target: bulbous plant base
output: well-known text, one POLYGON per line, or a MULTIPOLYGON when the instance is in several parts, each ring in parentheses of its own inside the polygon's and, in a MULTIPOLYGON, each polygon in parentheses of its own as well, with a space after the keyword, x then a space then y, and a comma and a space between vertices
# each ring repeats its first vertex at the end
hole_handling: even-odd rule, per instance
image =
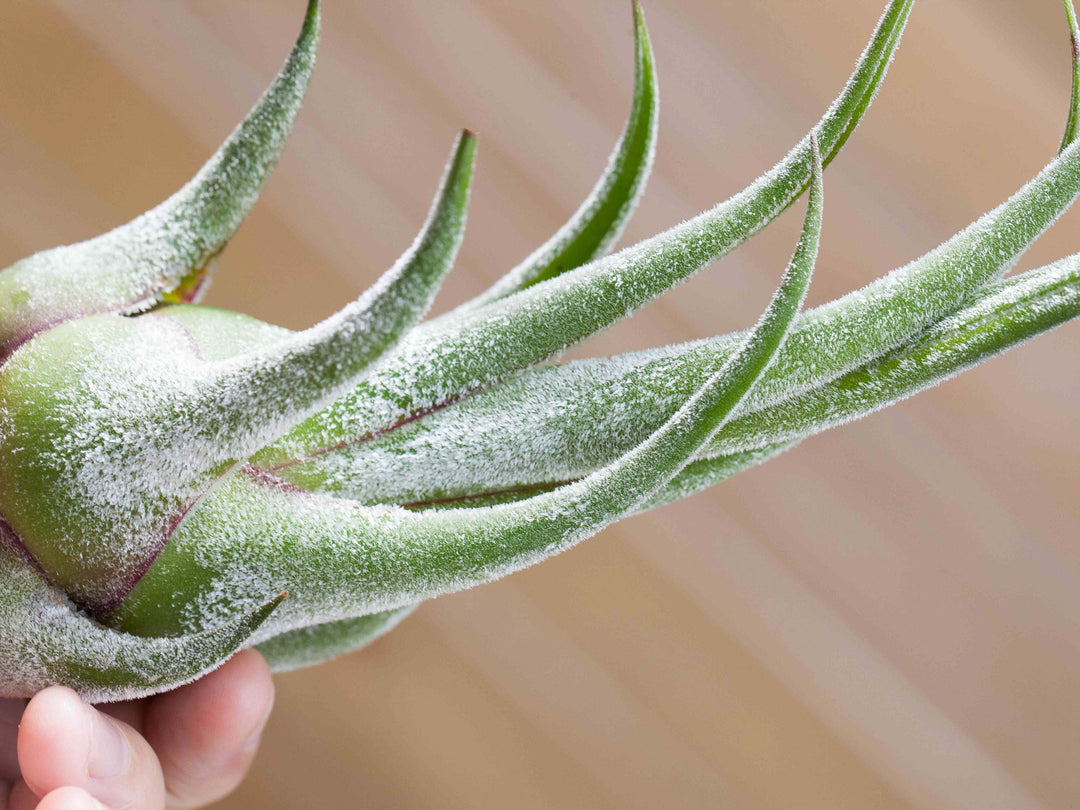
POLYGON ((644 188, 654 155, 658 116, 655 64, 641 9, 635 4, 635 80, 631 111, 608 165, 585 202, 556 234, 483 294, 438 318, 421 323, 461 243, 476 152, 475 135, 459 133, 427 218, 410 248, 366 293, 320 324, 297 333, 198 304, 213 262, 252 206, 284 145, 314 66, 322 13, 311 0, 295 50, 254 109, 190 183, 154 210, 99 238, 35 254, 0 274, 0 694, 24 697, 51 683, 67 684, 91 700, 118 700, 170 689, 212 669, 241 647, 258 646, 277 670, 309 665, 369 643, 426 599, 491 580, 560 552, 623 517, 689 495, 783 452, 805 438, 907 397, 1080 314, 1080 258, 1074 257, 1002 281, 1002 275, 1080 194, 1080 153, 1073 114, 1060 155, 1013 197, 925 256, 859 290, 809 312, 800 312, 817 256, 823 213, 823 172, 853 133, 884 78, 915 0, 891 0, 845 87, 818 124, 774 167, 736 196, 657 236, 609 255, 644 188), (749 331, 609 358, 550 364, 565 349, 628 316, 765 228, 808 191, 802 235, 767 311, 749 331))

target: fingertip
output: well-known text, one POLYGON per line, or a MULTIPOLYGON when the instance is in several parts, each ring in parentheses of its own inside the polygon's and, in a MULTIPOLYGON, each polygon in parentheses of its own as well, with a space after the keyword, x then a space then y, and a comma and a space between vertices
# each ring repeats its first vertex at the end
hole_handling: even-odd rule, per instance
POLYGON ((217 800, 231 792, 241 781, 251 763, 274 700, 274 687, 269 668, 262 656, 253 649, 239 653, 219 669, 202 679, 179 690, 159 696, 152 701, 146 712, 146 736, 160 756, 167 792, 176 806, 196 806, 217 800))
POLYGON ((44 797, 34 810, 108 810, 108 808, 83 789, 72 787, 62 787, 51 792, 44 797))
POLYGON ((23 714, 17 737, 17 750, 22 779, 36 795, 45 795, 54 788, 62 785, 81 784, 87 779, 86 763, 88 759, 91 731, 91 708, 82 702, 74 690, 56 685, 40 692, 30 700, 23 714))
POLYGON ((264 658, 256 650, 243 650, 224 665, 201 680, 175 693, 163 696, 162 706, 154 707, 165 712, 182 710, 188 722, 188 740, 201 750, 235 748, 261 733, 273 705, 275 690, 270 670, 264 658))
POLYGON ((68 786, 51 791, 45 798, 39 801, 37 797, 24 782, 19 781, 11 791, 6 807, 10 810, 108 810, 108 808, 83 789, 68 786))
MULTIPOLYGON (((38 796, 48 797, 62 788, 77 788, 113 805, 127 807, 142 806, 155 807, 163 805, 163 786, 160 768, 154 753, 144 739, 129 726, 102 713, 80 699, 76 693, 66 687, 50 687, 32 698, 24 713, 18 736, 18 757, 23 779, 30 790, 38 796)), ((65 807, 60 800, 84 801, 69 791, 52 800, 58 808, 65 807)))

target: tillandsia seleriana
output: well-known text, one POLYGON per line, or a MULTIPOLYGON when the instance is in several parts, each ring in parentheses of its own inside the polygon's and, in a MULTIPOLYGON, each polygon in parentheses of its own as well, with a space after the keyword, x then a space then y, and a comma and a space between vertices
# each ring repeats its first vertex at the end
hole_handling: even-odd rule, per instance
POLYGON ((94 240, 37 253, 0 274, 0 694, 19 697, 59 682, 96 701, 124 699, 173 688, 217 666, 240 647, 257 646, 277 670, 311 664, 365 645, 425 599, 494 579, 557 553, 623 517, 681 498, 779 454, 804 438, 924 389, 1080 314, 1080 255, 1004 280, 1021 253, 1080 195, 1076 93, 1061 154, 1008 201, 923 257, 827 305, 799 312, 816 258, 823 211, 822 173, 856 128, 886 75, 915 0, 891 0, 842 92, 808 136, 748 188, 696 217, 629 248, 607 254, 645 186, 654 153, 658 111, 654 60, 641 9, 635 6, 635 85, 629 119, 606 169, 585 202, 557 233, 485 293, 441 317, 421 323, 462 239, 476 141, 469 131, 459 135, 427 219, 406 254, 361 297, 324 322, 298 334, 228 311, 198 306, 214 260, 250 209, 286 140, 313 69, 320 26, 320 2, 311 0, 296 47, 263 98, 192 181, 159 207, 94 240), (560 352, 618 321, 729 252, 773 221, 808 191, 803 233, 767 311, 750 331, 611 358, 552 364, 560 352))

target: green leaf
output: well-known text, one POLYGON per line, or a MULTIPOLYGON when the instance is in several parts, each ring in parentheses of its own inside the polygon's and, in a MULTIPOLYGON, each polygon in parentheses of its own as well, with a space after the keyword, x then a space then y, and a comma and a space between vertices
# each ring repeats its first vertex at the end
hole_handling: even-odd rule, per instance
POLYGON ((472 132, 463 131, 455 144, 425 224, 409 249, 376 283, 357 300, 315 327, 283 338, 272 345, 216 363, 193 390, 190 400, 193 408, 203 405, 202 430, 211 434, 228 458, 244 458, 356 385, 359 377, 425 315, 456 256, 464 234, 469 194, 476 153, 476 139, 472 132))
MULTIPOLYGON (((548 357, 630 315, 633 311, 736 247, 777 217, 802 193, 811 176, 809 136, 773 169, 741 193, 692 220, 644 242, 457 317, 443 318, 414 330, 366 382, 256 457, 258 466, 269 470, 344 443, 362 440, 446 405, 518 370, 548 357)), ((870 43, 843 92, 820 123, 818 131, 823 161, 833 156, 854 127, 883 78, 910 11, 912 0, 894 0, 887 8, 870 43)))
POLYGON ((948 379, 1035 336, 1080 316, 1080 254, 994 285, 969 306, 938 323, 910 343, 823 386, 732 421, 707 449, 707 454, 721 454, 780 441, 796 440, 869 414, 948 379))
MULTIPOLYGON (((598 360, 587 360, 537 370, 371 442, 316 458, 287 479, 303 488, 370 502, 421 505, 447 500, 456 505, 482 505, 487 493, 499 493, 499 500, 513 500, 549 484, 575 480, 604 465, 645 438, 675 412, 688 394, 731 357, 728 344, 712 340, 598 360)), ((1080 315, 1080 255, 988 286, 973 302, 896 349, 840 377, 768 404, 749 396, 698 457, 717 458, 793 442, 866 415, 940 383, 985 360, 1080 315)))
POLYGON ((243 122, 189 183, 159 206, 108 233, 84 242, 43 251, 20 261, 0 273, 0 362, 35 333, 74 317, 105 312, 138 312, 153 306, 174 290, 192 297, 202 285, 200 276, 230 239, 258 197, 259 191, 276 163, 301 104, 315 60, 320 28, 320 0, 310 0, 300 36, 281 72, 243 122))
POLYGON ((1064 135, 1058 152, 1063 151, 1075 140, 1080 130, 1080 27, 1078 23, 1073 0, 1063 0, 1070 33, 1072 60, 1072 85, 1071 100, 1064 135))
POLYGON ((381 507, 370 508, 292 490, 251 470, 225 479, 193 508, 154 564, 108 620, 114 627, 148 636, 195 630, 206 617, 244 605, 252 588, 271 582, 287 583, 292 598, 278 617, 286 629, 291 621, 305 625, 394 609, 440 593, 473 585, 537 561, 595 533, 636 508, 675 478, 717 431, 774 358, 804 298, 816 258, 822 218, 821 161, 815 137, 811 136, 812 180, 805 226, 792 260, 766 312, 735 353, 659 430, 630 452, 581 481, 524 501, 489 508, 420 512, 381 507))
POLYGON ((666 486, 637 507, 636 513, 641 513, 693 495, 748 469, 771 460, 794 447, 796 442, 785 444, 778 444, 754 450, 735 453, 730 455, 711 458, 697 459, 689 464, 666 486))
POLYGON ((621 137, 609 159, 606 170, 575 214, 545 243, 486 291, 464 305, 462 310, 475 308, 571 270, 605 253, 618 238, 644 190, 654 160, 658 121, 658 93, 654 57, 642 10, 638 1, 633 1, 635 29, 635 83, 631 110, 621 137))
POLYGON ((458 140, 428 220, 412 247, 364 296, 321 324, 228 359, 206 361, 184 327, 162 311, 131 318, 110 314, 74 319, 44 332, 0 368, 0 511, 53 581, 81 606, 100 616, 122 599, 156 555, 190 507, 223 474, 270 438, 275 438, 348 387, 424 313, 452 262, 462 236, 476 140, 467 132, 458 140))
POLYGON ((362 648, 396 627, 416 606, 410 605, 405 607, 364 616, 309 626, 287 631, 257 645, 257 649, 266 659, 273 672, 283 672, 314 665, 362 648))
MULTIPOLYGON (((354 424, 339 418, 339 403, 311 422, 325 426, 321 447, 281 445, 254 458, 254 463, 297 485, 366 502, 411 503, 577 478, 644 438, 678 407, 678 402, 728 359, 743 336, 727 335, 680 350, 660 350, 613 361, 584 361, 553 369, 535 368, 451 405, 398 423, 393 430, 361 432, 352 426, 370 424, 379 409, 388 410, 385 397, 365 404, 352 394, 343 400, 356 410, 354 424), (653 388, 640 388, 626 373, 655 381, 653 388), (518 444, 507 445, 506 435, 518 436, 518 444), (641 390, 636 399, 621 392, 641 390)), ((928 254, 859 290, 802 315, 777 359, 747 399, 746 409, 758 410, 816 388, 893 350, 961 307, 1010 268, 1027 247, 1067 209, 1080 191, 1080 144, 1074 143, 1013 197, 928 254)), ((361 389, 373 395, 407 370, 391 358, 361 389)), ((458 359, 439 357, 439 369, 458 359)))
POLYGON ((174 688, 195 679, 218 666, 241 647, 282 601, 283 595, 261 604, 256 603, 246 612, 202 632, 173 638, 146 638, 118 632, 91 621, 72 606, 63 593, 48 584, 0 524, 0 649, 0 693, 7 697, 29 697, 49 685, 60 684, 72 688, 88 701, 101 702, 131 699, 174 688))

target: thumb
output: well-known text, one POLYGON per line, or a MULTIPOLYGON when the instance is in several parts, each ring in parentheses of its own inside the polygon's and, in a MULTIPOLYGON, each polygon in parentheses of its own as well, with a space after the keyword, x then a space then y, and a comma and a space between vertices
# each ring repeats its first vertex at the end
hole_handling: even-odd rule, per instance
POLYGON ((60 788, 69 787, 80 788, 108 806, 129 808, 133 810, 161 810, 164 806, 164 788, 160 763, 148 743, 130 726, 100 712, 84 702, 71 690, 63 687, 50 687, 34 697, 26 708, 18 734, 18 760, 23 779, 35 796, 43 797, 60 788))

